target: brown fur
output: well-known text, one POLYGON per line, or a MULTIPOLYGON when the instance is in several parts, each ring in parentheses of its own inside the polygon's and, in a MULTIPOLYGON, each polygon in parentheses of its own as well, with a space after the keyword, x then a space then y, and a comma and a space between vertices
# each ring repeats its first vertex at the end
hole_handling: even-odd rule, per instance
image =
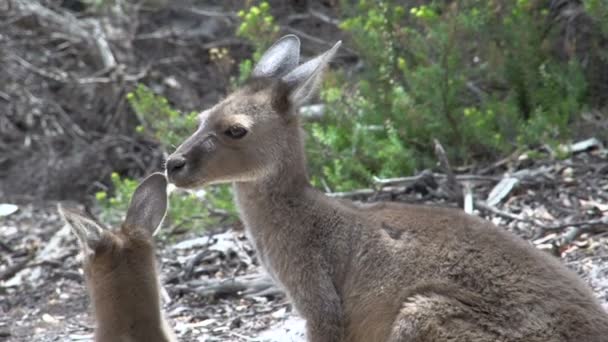
POLYGON ((135 228, 124 227, 119 231, 113 232, 107 231, 100 245, 96 250, 94 255, 87 257, 83 265, 87 285, 93 304, 97 326, 95 334, 96 341, 172 341, 165 322, 160 311, 160 304, 159 287, 157 278, 154 242, 147 236, 129 231, 135 228))
POLYGON ((199 130, 184 142, 172 156, 185 157, 186 164, 181 169, 168 169, 169 179, 178 186, 190 188, 218 182, 233 182, 237 203, 248 233, 262 263, 276 280, 284 286, 295 307, 307 321, 308 339, 313 342, 328 341, 469 341, 473 342, 508 341, 597 342, 608 341, 608 317, 585 284, 556 259, 539 251, 524 241, 496 227, 490 223, 457 210, 391 203, 361 206, 330 198, 310 185, 306 171, 305 155, 295 108, 275 105, 287 101, 270 81, 265 88, 258 81, 255 88, 246 87, 209 110, 199 130), (222 135, 221 123, 236 115, 250 116, 251 131, 241 140, 230 140, 222 135), (213 139, 213 149, 203 150, 200 143, 206 139, 213 139))
MULTIPOLYGON (((119 230, 111 231, 98 226, 94 219, 81 212, 70 209, 59 209, 67 222, 71 225, 81 242, 83 253, 83 267, 87 286, 94 310, 96 322, 95 341, 100 342, 163 342, 176 341, 173 335, 162 315, 157 274, 154 242, 152 234, 157 225, 150 227, 143 227, 137 223, 146 221, 134 219, 149 207, 137 207, 133 201, 126 221, 131 218, 135 224, 124 223, 119 230)), ((142 215, 151 216, 147 213, 142 215)))

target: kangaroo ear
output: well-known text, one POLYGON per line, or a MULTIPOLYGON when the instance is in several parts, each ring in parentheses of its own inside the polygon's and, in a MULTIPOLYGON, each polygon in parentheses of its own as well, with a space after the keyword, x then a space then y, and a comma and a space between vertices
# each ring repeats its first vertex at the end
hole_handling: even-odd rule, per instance
POLYGON ((296 35, 286 35, 274 43, 263 55, 252 72, 252 77, 273 78, 279 78, 295 68, 299 64, 300 46, 300 42, 296 35))
POLYGON ((165 175, 161 173, 154 173, 141 182, 133 194, 127 213, 125 221, 123 225, 124 229, 143 229, 153 235, 154 235, 160 226, 165 216, 167 208, 167 181, 165 175))
POLYGON ((84 254, 89 254, 95 251, 101 239, 104 229, 90 214, 80 210, 72 208, 66 208, 62 205, 58 203, 58 212, 63 219, 70 227, 79 240, 81 247, 86 253, 84 254))
POLYGON ((307 100, 315 93, 322 78, 323 74, 329 63, 341 45, 341 41, 338 41, 331 49, 299 66, 286 75, 282 77, 283 82, 287 85, 289 100, 292 106, 296 107, 302 104, 307 100))

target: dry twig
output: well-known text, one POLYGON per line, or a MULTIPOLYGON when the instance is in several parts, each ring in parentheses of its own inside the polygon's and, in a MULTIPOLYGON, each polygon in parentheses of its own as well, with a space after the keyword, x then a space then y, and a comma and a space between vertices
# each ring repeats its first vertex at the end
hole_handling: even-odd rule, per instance
POLYGON ((116 60, 103 31, 100 24, 97 20, 90 20, 93 32, 89 32, 75 16, 68 12, 59 13, 50 9, 35 1, 29 0, 12 0, 12 2, 21 13, 29 15, 33 15, 41 19, 41 21, 47 22, 59 29, 70 36, 76 37, 95 47, 104 67, 110 69, 112 69, 117 66, 116 60))
POLYGON ((228 279, 213 279, 202 282, 191 282, 192 285, 197 283, 197 287, 188 286, 188 290, 192 291, 204 296, 210 296, 208 295, 219 296, 234 295, 242 292, 246 297, 277 296, 283 295, 283 292, 275 286, 274 282, 266 274, 254 274, 252 275, 246 275, 228 279))
POLYGON ((443 147, 437 139, 433 139, 434 143, 434 147, 435 153, 439 161, 440 166, 446 175, 446 183, 445 190, 449 198, 456 200, 462 205, 463 203, 463 190, 461 185, 457 181, 453 171, 451 167, 447 156, 445 151, 443 147))

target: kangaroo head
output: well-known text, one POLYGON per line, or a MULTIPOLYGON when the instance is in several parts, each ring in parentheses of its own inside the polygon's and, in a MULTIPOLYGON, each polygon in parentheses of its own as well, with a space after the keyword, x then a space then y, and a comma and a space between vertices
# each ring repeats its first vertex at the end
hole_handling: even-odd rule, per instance
POLYGON ((200 124, 196 132, 183 142, 169 158, 167 162, 167 174, 171 182, 182 188, 194 188, 213 183, 242 182, 253 181, 274 173, 281 172, 279 162, 293 158, 300 158, 295 151, 300 148, 299 126, 296 114, 297 108, 315 92, 324 70, 340 45, 340 42, 326 52, 299 66, 300 42, 295 35, 288 35, 280 39, 265 52, 255 67, 247 84, 210 109, 203 111, 200 115, 200 124))
POLYGON ((126 268, 133 267, 137 268, 138 262, 148 263, 153 257, 154 246, 152 237, 164 218, 167 207, 166 177, 160 173, 155 173, 146 178, 137 188, 131 200, 125 220, 120 229, 112 230, 103 227, 93 216, 80 210, 58 206, 60 214, 69 225, 77 237, 83 253, 85 274, 89 280, 106 275, 117 270, 129 272, 126 268))

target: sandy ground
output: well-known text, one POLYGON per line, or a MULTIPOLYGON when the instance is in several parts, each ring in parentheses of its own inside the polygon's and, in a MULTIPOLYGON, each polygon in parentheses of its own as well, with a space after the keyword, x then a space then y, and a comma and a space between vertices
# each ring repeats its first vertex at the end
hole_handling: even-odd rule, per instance
MULTIPOLYGON (((304 341, 304 322, 295 315, 286 298, 272 286, 261 284, 251 294, 255 278, 263 272, 258 265, 255 255, 242 230, 229 228, 212 233, 192 234, 158 240, 157 251, 162 283, 165 290, 164 310, 180 341, 304 341)), ((67 226, 62 223, 56 211, 56 203, 19 204, 19 210, 7 216, 0 216, 0 341, 91 341, 94 326, 82 273, 77 242, 67 226)), ((582 276, 608 311, 608 229, 604 219, 608 214, 608 162, 605 154, 593 155, 586 154, 542 169, 548 165, 529 165, 530 169, 542 170, 544 174, 532 174, 532 181, 522 180, 516 188, 504 190, 505 194, 496 207, 498 211, 474 211, 500 226, 530 241, 539 248, 559 256, 565 264, 582 276), (564 227, 557 229, 547 229, 538 235, 532 219, 564 227)), ((422 203, 443 202, 421 193, 404 189, 377 198, 422 203)), ((485 199, 496 186, 496 182, 475 187, 475 196, 485 199)))

